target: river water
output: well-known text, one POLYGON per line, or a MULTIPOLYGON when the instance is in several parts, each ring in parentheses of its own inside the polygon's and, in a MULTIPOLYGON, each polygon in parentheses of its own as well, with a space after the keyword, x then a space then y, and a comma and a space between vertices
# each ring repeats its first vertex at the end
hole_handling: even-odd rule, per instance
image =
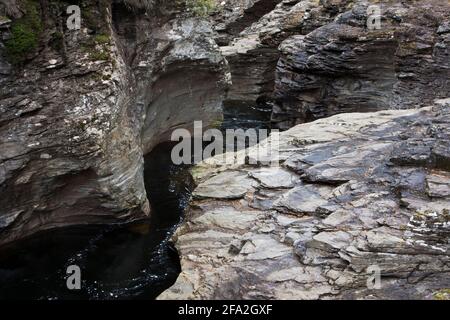
MULTIPOLYGON (((80 226, 44 232, 0 249, 0 299, 31 299, 35 300, 84 299, 98 300, 111 299, 153 299, 175 282, 180 270, 178 254, 170 241, 171 236, 181 222, 194 185, 187 166, 175 166, 170 159, 172 144, 166 143, 158 146, 145 157, 145 168, 144 172, 146 188, 152 207, 152 218, 147 221, 142 221, 124 226, 80 226), (66 270, 69 265, 80 266, 82 283, 81 290, 68 290, 66 283, 66 270)), ((240 103, 225 104, 222 129, 251 128, 263 129, 268 127, 270 119, 270 110, 265 107, 255 107, 240 103)))
POLYGON ((131 299, 154 299, 164 290, 174 283, 180 271, 178 256, 169 239, 181 221, 184 209, 188 202, 193 183, 186 167, 172 165, 170 158, 170 145, 164 144, 157 147, 146 157, 144 174, 148 195, 152 204, 153 214, 150 220, 122 226, 90 226, 74 227, 44 232, 0 250, 0 299, 131 299), (66 283, 66 270, 69 265, 80 266, 82 283, 81 290, 68 290, 66 283))

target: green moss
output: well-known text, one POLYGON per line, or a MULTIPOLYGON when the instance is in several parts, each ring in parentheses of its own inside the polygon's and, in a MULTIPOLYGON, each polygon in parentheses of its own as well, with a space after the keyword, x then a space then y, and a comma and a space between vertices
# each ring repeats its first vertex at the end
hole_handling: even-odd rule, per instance
POLYGON ((95 50, 91 52, 90 53, 90 58, 93 60, 98 61, 102 60, 107 61, 110 59, 110 54, 106 51, 95 50))
POLYGON ((27 55, 32 49, 36 48, 38 41, 37 35, 26 26, 22 24, 17 24, 12 27, 12 31, 13 37, 6 42, 6 47, 8 56, 11 61, 16 64, 21 62, 25 59, 27 55))
POLYGON ((108 44, 110 40, 109 36, 103 35, 98 35, 89 41, 82 44, 82 50, 88 53, 90 58, 91 59, 95 61, 103 60, 108 61, 110 60, 110 54, 108 50, 107 44, 108 44))
POLYGON ((10 19, 4 16, 0 16, 0 23, 9 22, 10 20, 10 19))
POLYGON ((92 31, 96 34, 109 34, 108 15, 108 10, 110 10, 111 2, 110 0, 99 0, 97 1, 83 1, 82 16, 82 25, 92 31))
POLYGON ((438 291, 433 294, 434 299, 439 300, 450 300, 450 289, 448 288, 444 289, 442 289, 438 291))
POLYGON ((97 20, 95 16, 92 12, 92 10, 86 10, 83 13, 82 17, 83 21, 82 23, 88 28, 95 31, 98 26, 97 20))
POLYGON ((212 120, 211 127, 213 128, 220 129, 223 123, 223 120, 214 120, 213 122, 212 120))
POLYGON ((216 4, 214 0, 185 0, 187 8, 196 15, 199 16, 206 16, 216 10, 216 4))
POLYGON ((200 179, 203 175, 204 177, 205 172, 205 168, 200 166, 195 166, 190 169, 190 172, 194 180, 195 181, 201 180, 200 179))
POLYGON ((42 23, 39 11, 39 4, 33 0, 28 0, 24 2, 25 14, 22 18, 13 22, 11 29, 12 37, 5 42, 7 55, 10 61, 15 64, 19 64, 24 62, 28 54, 34 50, 38 46, 40 33, 42 32, 42 23))
POLYGON ((110 42, 110 37, 108 35, 104 34, 99 34, 94 37, 94 40, 96 43, 102 45, 111 43, 110 42))

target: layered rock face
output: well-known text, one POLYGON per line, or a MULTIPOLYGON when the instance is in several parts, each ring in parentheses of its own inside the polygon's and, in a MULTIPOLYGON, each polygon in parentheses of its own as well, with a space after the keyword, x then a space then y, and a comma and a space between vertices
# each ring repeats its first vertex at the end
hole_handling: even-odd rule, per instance
MULTIPOLYGON (((440 297, 450 285, 449 211, 450 207, 450 101, 446 99, 423 109, 344 114, 297 126, 281 134, 279 141, 279 153, 274 160, 279 160, 280 166, 220 165, 218 158, 212 158, 197 166, 193 172, 198 185, 185 224, 176 232, 175 241, 181 257, 182 272, 174 286, 161 295, 160 299, 327 299, 333 298, 424 299, 440 297), (381 282, 371 282, 374 270, 380 274, 381 282)), ((245 150, 235 154, 238 159, 246 156, 245 150)), ((255 146, 248 151, 250 156, 258 151, 255 146)), ((266 141, 259 146, 265 148, 270 144, 266 141)))
POLYGON ((181 259, 182 271, 175 285, 161 295, 161 299, 448 299, 449 278, 449 222, 450 196, 449 93, 448 24, 450 8, 445 1, 402 2, 398 1, 281 1, 274 10, 253 23, 221 50, 229 62, 233 83, 226 100, 255 102, 263 100, 273 101, 273 124, 284 129, 298 125, 282 134, 279 142, 273 137, 248 150, 233 154, 239 164, 225 165, 221 156, 209 159, 192 169, 197 185, 185 222, 173 237, 181 259), (279 166, 245 165, 245 160, 272 146, 275 142, 281 151, 273 160, 279 160, 279 166), (381 29, 368 30, 369 8, 373 3, 381 6, 381 29))
MULTIPOLYGON (((198 185, 185 221, 175 238, 183 270, 176 284, 159 298, 198 299, 437 298, 448 295, 449 281, 450 138, 449 27, 450 8, 446 1, 262 0, 218 0, 211 15, 181 6, 179 1, 149 0, 80 1, 82 23, 80 31, 68 28, 67 4, 42 0, 2 0, 0 8, 0 245, 52 228, 83 224, 128 222, 151 214, 143 181, 143 159, 157 144, 169 140, 174 128, 192 129, 192 122, 202 120, 204 128, 220 123, 223 105, 236 103, 249 106, 261 103, 272 106, 273 125, 286 130, 277 143, 274 137, 250 149, 251 154, 273 142, 281 151, 274 159, 280 166, 223 165, 214 157, 195 167, 192 172, 198 185), (367 30, 368 5, 381 5, 381 29, 367 30)), ((244 161, 245 150, 232 155, 244 161)))
POLYGON ((214 25, 214 30, 217 32, 215 36, 216 42, 221 46, 226 46, 238 36, 242 32, 266 14, 272 11, 278 3, 279 3, 283 0, 226 0, 224 1, 217 1, 218 10, 217 10, 211 14, 214 25))
POLYGON ((413 3, 394 1, 380 3, 382 18, 378 29, 368 30, 368 2, 361 4, 356 1, 352 9, 339 15, 334 21, 321 27, 306 35, 296 35, 285 40, 280 46, 281 56, 277 66, 276 77, 275 96, 278 102, 273 115, 273 120, 280 128, 288 128, 293 125, 344 112, 363 112, 387 109, 400 109, 425 106, 438 97, 444 98, 450 95, 449 34, 448 23, 450 16, 450 5, 445 1, 421 1, 413 3))
MULTIPOLYGON (((275 69, 280 56, 278 47, 281 42, 293 34, 306 34, 328 22, 329 22, 351 2, 347 0, 329 1, 321 1, 311 0, 301 1, 283 0, 274 9, 269 11, 246 28, 226 46, 221 47, 222 52, 229 62, 233 81, 227 100, 254 103, 260 101, 268 101, 272 99, 275 81, 275 69)), ((229 24, 228 29, 233 30, 234 24, 229 24)), ((241 19, 247 19, 245 11, 241 19)), ((258 1, 255 5, 268 1, 258 1)), ((260 4, 261 7, 268 8, 260 4)))
MULTIPOLYGON (((220 53, 218 45, 213 41, 213 31, 210 23, 200 19, 190 18, 188 19, 176 19, 161 27, 156 36, 158 42, 156 51, 161 62, 150 81, 143 83, 152 83, 142 88, 143 104, 146 108, 142 135, 144 152, 149 152, 158 143, 170 140, 172 132, 180 127, 193 131, 192 121, 203 121, 205 127, 213 125, 222 119, 222 105, 230 79, 228 63, 220 53)), ((154 64, 154 60, 141 60, 139 67, 154 64)), ((150 48, 145 51, 154 54, 155 48, 150 48)))
POLYGON ((229 79, 227 64, 210 35, 212 31, 210 24, 201 18, 183 16, 173 2, 158 2, 151 12, 140 2, 108 1, 99 5, 94 1, 81 1, 81 30, 69 30, 65 22, 71 17, 65 14, 68 5, 29 0, 22 2, 10 1, 0 6, 2 16, 10 15, 12 19, 2 19, 0 27, 2 43, 0 65, 0 188, 2 195, 0 202, 0 245, 42 230, 77 224, 125 222, 147 216, 150 212, 143 181, 143 155, 149 152, 157 143, 168 140, 170 130, 181 127, 189 128, 193 120, 204 120, 206 125, 221 118, 221 105, 229 79), (20 43, 21 36, 25 36, 32 45, 20 43), (185 76, 191 74, 189 81, 185 76))
POLYGON ((225 1, 225 8, 234 7, 241 9, 232 15, 226 10, 215 15, 214 29, 218 32, 217 40, 223 53, 230 65, 233 83, 227 97, 227 103, 244 102, 250 105, 263 102, 273 105, 273 125, 282 129, 287 129, 297 124, 344 112, 367 112, 388 109, 399 109, 424 106, 432 102, 434 98, 444 98, 449 95, 448 34, 448 24, 450 9, 448 2, 438 0, 406 2, 392 0, 383 2, 342 0, 327 1, 309 0, 281 0, 272 11, 269 1, 241 2, 237 7, 236 1, 225 1), (369 10, 371 5, 377 5, 381 14, 379 26, 369 30, 374 12, 369 10), (268 10, 261 18, 251 13, 258 8, 260 14, 268 10))

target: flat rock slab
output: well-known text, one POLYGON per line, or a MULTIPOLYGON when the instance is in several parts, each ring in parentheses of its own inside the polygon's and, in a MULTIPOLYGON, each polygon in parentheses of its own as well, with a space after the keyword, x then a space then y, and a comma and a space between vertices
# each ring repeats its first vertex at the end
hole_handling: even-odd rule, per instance
POLYGON ((318 213, 319 208, 328 204, 328 198, 333 188, 327 186, 305 185, 300 186, 296 187, 287 192, 282 196, 274 203, 274 207, 281 210, 286 209, 295 213, 300 214, 311 214, 318 213))
POLYGON ((246 172, 235 171, 233 172, 224 172, 217 175, 200 184, 196 189, 193 194, 194 197, 199 199, 204 198, 227 199, 237 199, 241 198, 252 188, 254 181, 248 177, 246 172))
POLYGON ((236 229, 243 230, 250 229, 259 218, 258 211, 247 211, 245 212, 236 210, 230 206, 225 208, 220 208, 207 212, 199 217, 194 219, 192 223, 198 224, 202 224, 209 228, 212 226, 225 229, 230 229, 234 230, 236 229))
POLYGON ((258 170, 250 172, 249 175, 259 181, 263 187, 275 189, 280 188, 290 188, 294 187, 297 182, 299 181, 299 177, 289 171, 282 168, 276 167, 272 168, 262 168, 258 170))

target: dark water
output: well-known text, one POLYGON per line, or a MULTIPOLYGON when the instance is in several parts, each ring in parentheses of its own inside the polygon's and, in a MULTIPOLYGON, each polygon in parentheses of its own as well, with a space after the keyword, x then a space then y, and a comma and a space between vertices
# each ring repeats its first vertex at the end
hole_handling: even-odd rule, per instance
POLYGON ((228 140, 224 141, 224 147, 227 152, 238 151, 241 149, 251 147, 262 140, 263 138, 260 131, 262 129, 267 130, 268 135, 270 132, 271 121, 272 105, 260 103, 256 105, 251 103, 239 101, 228 101, 224 103, 224 120, 221 127, 221 131, 225 133, 227 129, 244 129, 240 132, 241 136, 236 132, 236 139, 245 140, 244 144, 239 145, 236 140, 230 143, 228 140), (245 131, 249 129, 256 129, 257 141, 251 141, 245 137, 245 131))
POLYGON ((270 125, 272 109, 272 105, 264 103, 256 104, 240 101, 226 101, 224 104, 224 120, 222 124, 222 129, 270 129, 270 125))
POLYGON ((180 270, 177 252, 169 242, 171 236, 181 221, 184 209, 188 201, 193 184, 186 167, 172 165, 170 158, 171 145, 165 144, 159 146, 145 158, 145 178, 148 195, 152 205, 153 213, 151 220, 123 226, 82 226, 45 232, 0 250, 0 299, 153 299, 175 282, 180 270), (66 270, 69 265, 77 265, 81 268, 82 290, 71 291, 66 288, 66 270))
MULTIPOLYGON (((0 299, 102 299, 153 299, 175 282, 180 270, 178 254, 169 241, 171 236, 181 222, 193 188, 193 182, 186 166, 173 166, 170 155, 173 144, 167 143, 158 146, 145 157, 145 168, 144 173, 147 193, 152 206, 152 219, 124 226, 82 226, 44 232, 0 250, 0 299), (80 266, 82 283, 81 290, 73 291, 66 289, 66 270, 69 265, 80 266)), ((269 129, 271 106, 263 105, 255 106, 238 102, 227 102, 224 107, 224 120, 221 129, 269 129)))

